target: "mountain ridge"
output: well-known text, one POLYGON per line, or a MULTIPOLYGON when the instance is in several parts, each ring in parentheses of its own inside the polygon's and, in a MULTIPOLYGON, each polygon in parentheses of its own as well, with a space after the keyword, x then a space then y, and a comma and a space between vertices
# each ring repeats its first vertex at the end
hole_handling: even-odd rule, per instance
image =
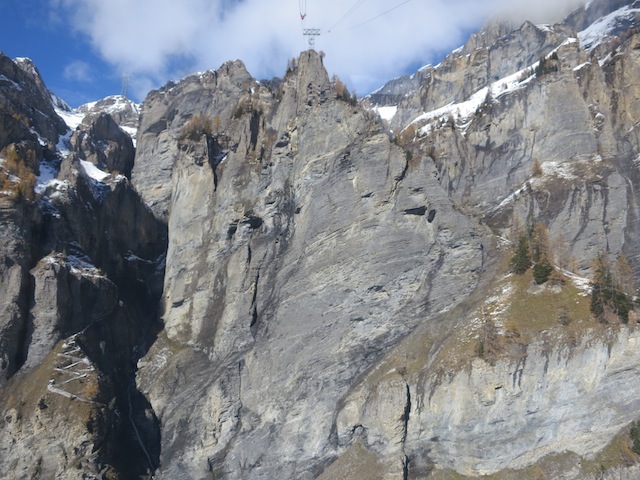
POLYGON ((217 70, 191 75, 150 93, 140 107, 117 95, 70 112, 38 82, 37 69, 0 57, 0 103, 15 109, 2 117, 8 127, 0 138, 3 184, 0 199, 0 287, 5 299, 0 310, 0 411, 0 474, 9 478, 385 478, 457 478, 491 474, 497 478, 634 478, 640 465, 637 447, 638 314, 630 304, 625 316, 607 299, 599 314, 594 308, 594 292, 612 278, 630 301, 640 269, 638 138, 640 58, 636 2, 592 1, 555 26, 489 24, 439 65, 387 84, 391 96, 354 101, 342 83, 329 77, 319 52, 303 51, 281 81, 258 82, 239 60, 227 62, 217 70), (579 39, 590 25, 614 27, 598 46, 579 39), (528 244, 530 268, 513 271, 519 244, 528 244), (607 22, 607 15, 625 7, 623 22, 607 22), (50 119, 29 116, 32 107, 49 112, 50 119), (56 108, 73 127, 64 128, 56 108), (135 145, 129 133, 137 121, 135 145))

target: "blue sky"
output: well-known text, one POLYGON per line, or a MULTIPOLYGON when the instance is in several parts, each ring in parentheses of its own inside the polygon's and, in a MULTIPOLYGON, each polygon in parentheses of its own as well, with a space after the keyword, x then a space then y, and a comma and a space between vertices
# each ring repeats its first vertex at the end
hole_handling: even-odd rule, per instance
POLYGON ((48 7, 48 3, 40 0, 3 0, 0 4, 0 51, 11 58, 20 57, 27 57, 32 59, 40 71, 47 86, 59 96, 75 106, 112 94, 121 93, 121 81, 115 68, 100 59, 99 55, 95 55, 81 34, 73 32, 68 22, 54 16, 48 7), (85 62, 89 69, 84 78, 74 75, 69 66, 73 66, 74 62, 85 62))
POLYGON ((510 11, 516 23, 534 15, 534 21, 549 22, 560 19, 563 13, 578 0, 431 0, 16 0, 3 0, 0 4, 0 51, 11 57, 29 57, 34 61, 49 88, 73 106, 121 92, 123 76, 128 76, 128 96, 140 102, 149 90, 193 72, 218 68, 225 61, 238 58, 244 61, 250 73, 258 79, 283 76, 288 60, 308 47, 301 28, 321 27, 322 34, 316 41, 316 49, 326 52, 325 63, 330 74, 338 74, 357 94, 367 94, 391 78, 414 71, 417 66, 438 62, 444 54, 458 46, 491 15, 510 11), (306 4, 304 24, 300 19, 300 4, 306 4))

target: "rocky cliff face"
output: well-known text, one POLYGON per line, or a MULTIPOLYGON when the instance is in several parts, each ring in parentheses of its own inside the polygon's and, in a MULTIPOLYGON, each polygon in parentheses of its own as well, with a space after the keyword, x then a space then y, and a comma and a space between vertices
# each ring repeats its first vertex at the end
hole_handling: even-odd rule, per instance
POLYGON ((436 162, 441 181, 458 207, 487 218, 489 223, 500 228, 511 226, 514 216, 525 225, 532 218, 545 220, 556 238, 570 239, 569 256, 575 253, 583 273, 603 246, 616 257, 621 251, 636 256, 635 236, 627 233, 635 229, 635 202, 637 142, 635 135, 635 108, 637 93, 630 78, 637 63, 637 37, 631 27, 639 10, 633 5, 592 2, 587 9, 581 9, 568 18, 566 25, 536 26, 525 23, 520 29, 502 36, 499 28, 494 27, 473 36, 464 48, 448 57, 420 86, 399 103, 391 123, 404 139, 436 162), (445 75, 462 78, 470 69, 476 73, 479 67, 482 72, 468 77, 482 81, 468 88, 459 82, 442 87, 444 94, 428 94, 418 110, 416 98, 424 88, 431 88, 438 76, 445 75), (541 57, 546 64, 546 70, 538 69, 541 57), (606 12, 608 21, 595 21, 606 12), (575 26, 585 28, 579 32, 569 27, 575 26))
MULTIPOLYGON (((454 210, 436 181, 434 168, 422 159, 408 160, 402 150, 392 144, 373 114, 337 100, 316 52, 305 52, 296 71, 289 75, 276 93, 252 80, 239 101, 248 106, 240 115, 226 116, 223 109, 211 112, 222 117, 225 143, 173 139, 179 153, 172 161, 169 204, 169 242, 164 298, 164 334, 141 364, 138 378, 163 423, 163 469, 159 474, 169 479, 181 475, 196 478, 211 473, 232 478, 252 475, 258 478, 314 478, 336 450, 334 423, 339 402, 351 385, 387 348, 426 318, 425 312, 437 312, 459 302, 474 288, 483 264, 482 239, 486 231, 454 210), (457 278, 459 290, 453 293, 437 277, 457 278), (272 381, 280 387, 268 398, 262 393, 272 381), (179 378, 190 378, 186 386, 179 378)), ((236 66, 216 72, 219 83, 235 85, 247 80, 246 72, 236 66)), ((153 98, 171 106, 171 92, 148 99, 143 108, 157 111, 153 98)))
POLYGON ((1 196, 0 333, 1 376, 0 473, 6 478, 290 478, 435 479, 485 475, 508 479, 634 478, 638 471, 637 329, 638 313, 631 311, 626 325, 613 311, 596 318, 591 311, 588 280, 594 258, 627 259, 627 291, 640 270, 638 235, 638 66, 637 3, 593 0, 556 26, 491 22, 439 65, 394 81, 357 106, 341 98, 315 51, 304 52, 282 81, 257 82, 239 60, 152 91, 142 105, 135 144, 128 135, 137 119, 137 107, 116 96, 81 108, 84 119, 73 132, 64 128, 54 111, 56 104, 29 63, 0 58, 0 92, 11 106, 2 143, 3 189, 1 196), (530 272, 515 276, 508 268, 515 238, 535 235, 554 272, 542 286, 530 272), (51 118, 29 117, 33 102, 51 118))
POLYGON ((62 105, 45 88, 32 64, 24 59, 15 63, 2 55, 2 80, 6 127, 0 154, 3 170, 0 206, 2 213, 2 241, 0 338, 2 423, 0 475, 5 478, 74 478, 105 475, 126 478, 143 475, 157 466, 157 423, 146 401, 131 382, 136 362, 154 331, 154 320, 162 286, 162 259, 166 250, 166 229, 140 200, 125 176, 117 174, 131 168, 134 154, 131 139, 107 116, 92 117, 75 132, 69 131, 54 109, 62 105))

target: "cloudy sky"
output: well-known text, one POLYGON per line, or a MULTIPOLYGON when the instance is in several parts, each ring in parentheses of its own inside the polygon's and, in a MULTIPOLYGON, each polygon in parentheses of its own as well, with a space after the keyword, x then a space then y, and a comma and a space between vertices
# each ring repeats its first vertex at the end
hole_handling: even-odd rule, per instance
POLYGON ((149 90, 193 72, 217 68, 228 59, 242 59, 253 76, 259 79, 283 75, 288 60, 309 47, 302 28, 319 28, 322 34, 316 38, 316 49, 326 52, 325 63, 330 74, 336 74, 361 95, 369 93, 391 78, 414 71, 422 65, 438 62, 444 55, 461 44, 491 15, 509 15, 517 24, 528 18, 538 23, 551 23, 560 19, 581 0, 383 0, 3 0, 0 4, 0 50, 11 57, 26 56, 34 60, 50 89, 74 106, 122 91, 123 79, 127 78, 127 95, 140 102, 149 90))

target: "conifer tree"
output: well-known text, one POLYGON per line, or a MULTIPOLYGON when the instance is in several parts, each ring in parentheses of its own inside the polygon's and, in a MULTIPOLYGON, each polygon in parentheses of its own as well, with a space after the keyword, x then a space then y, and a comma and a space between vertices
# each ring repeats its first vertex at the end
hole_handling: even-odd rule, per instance
POLYGON ((514 255, 511 260, 511 266, 514 273, 519 274, 524 274, 528 270, 531 265, 531 258, 529 253, 529 249, 527 237, 523 235, 521 235, 518 241, 518 244, 514 255))
POLYGON ((607 260, 604 256, 600 256, 596 261, 594 279, 592 283, 591 307, 591 312, 601 321, 606 322, 607 318, 607 312, 613 313, 624 323, 628 323, 629 312, 632 308, 631 298, 626 294, 616 282, 611 272, 610 266, 607 260))

